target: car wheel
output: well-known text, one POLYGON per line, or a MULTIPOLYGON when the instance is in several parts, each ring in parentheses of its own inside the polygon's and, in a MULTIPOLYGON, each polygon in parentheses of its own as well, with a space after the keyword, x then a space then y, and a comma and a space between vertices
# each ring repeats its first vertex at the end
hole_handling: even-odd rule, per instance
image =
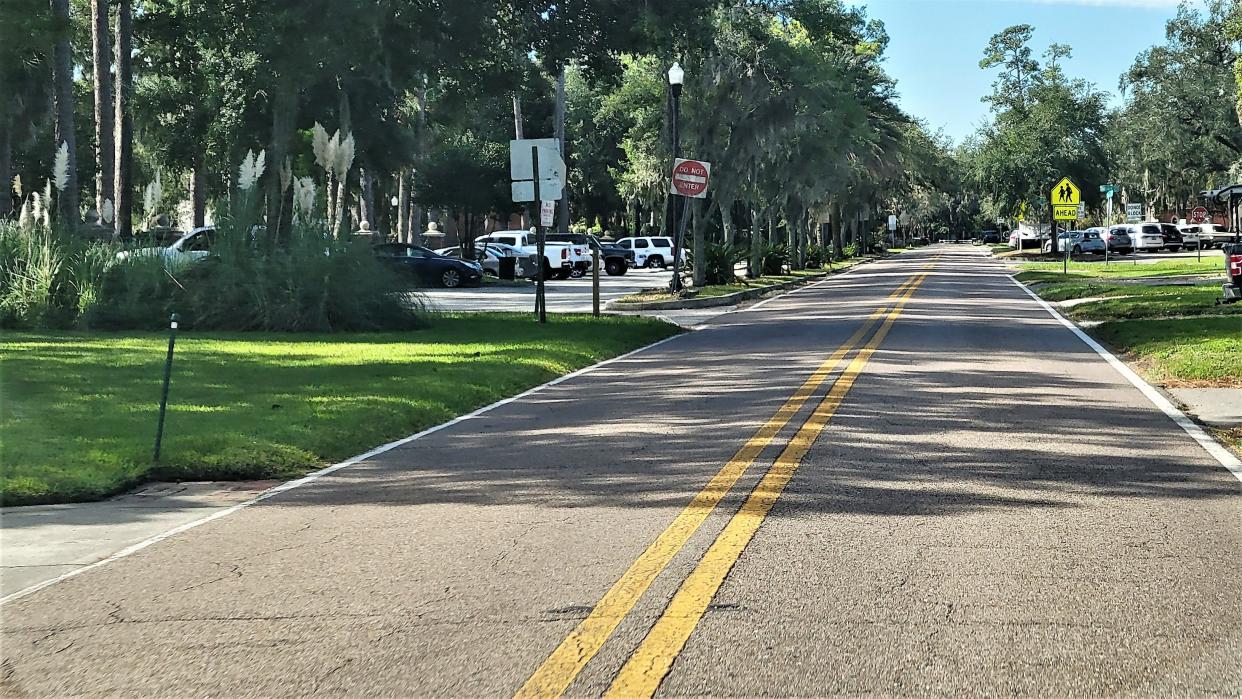
POLYGON ((610 276, 623 276, 627 271, 628 265, 622 260, 613 258, 605 261, 605 272, 610 276))
POLYGON ((448 269, 443 272, 441 276, 441 283, 446 288, 455 288, 461 286, 461 276, 460 272, 454 269, 448 269))
POLYGON ((1072 256, 1073 255, 1081 255, 1081 247, 1078 245, 1074 245, 1071 251, 1072 256))
POLYGON ((574 268, 570 273, 571 278, 582 278, 585 274, 585 270, 574 268))
POLYGON ((662 256, 658 255, 655 255, 647 258, 647 267, 653 269, 657 268, 662 269, 666 266, 662 256))

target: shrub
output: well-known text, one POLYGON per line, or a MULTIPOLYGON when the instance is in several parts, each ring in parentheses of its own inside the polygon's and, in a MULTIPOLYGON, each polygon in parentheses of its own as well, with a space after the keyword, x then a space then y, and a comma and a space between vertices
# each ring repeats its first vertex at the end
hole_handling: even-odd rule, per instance
POLYGON ((783 273, 791 258, 787 247, 783 244, 765 243, 762 250, 762 274, 767 275, 778 275, 783 273))
POLYGON ((86 242, 58 227, 49 228, 41 224, 24 227, 12 222, 0 222, 0 327, 71 327, 81 312, 95 301, 102 277, 115 258, 116 245, 86 242))
POLYGON ((150 322, 161 326, 170 312, 178 312, 186 328, 227 330, 304 331, 351 331, 413 328, 420 325, 416 306, 406 294, 406 284, 374 257, 368 244, 329 239, 317 227, 295 227, 287 239, 276 243, 267 238, 256 238, 236 226, 220 226, 210 257, 177 270, 162 270, 149 260, 117 265, 125 278, 121 285, 104 287, 106 294, 97 307, 92 326, 105 319, 114 327, 119 320, 126 327, 146 327, 150 322))
POLYGON ((180 314, 182 327, 197 329, 287 331, 347 331, 404 329, 421 326, 420 306, 405 282, 374 258, 368 245, 329 239, 321 226, 298 227, 278 244, 263 235, 250 235, 250 226, 220 225, 210 258, 180 266, 169 266, 160 255, 132 254, 122 261, 116 258, 120 245, 81 242, 69 234, 40 227, 24 230, 13 224, 0 224, 0 325, 11 327, 82 327, 94 329, 156 329, 165 327, 171 312, 180 314))
POLYGON ((745 247, 728 243, 708 243, 705 248, 704 263, 705 285, 730 284, 736 281, 735 267, 740 262, 746 259, 747 251, 745 247))
POLYGON ((804 262, 809 267, 820 267, 829 261, 830 253, 825 247, 815 244, 810 244, 807 248, 804 254, 804 262))

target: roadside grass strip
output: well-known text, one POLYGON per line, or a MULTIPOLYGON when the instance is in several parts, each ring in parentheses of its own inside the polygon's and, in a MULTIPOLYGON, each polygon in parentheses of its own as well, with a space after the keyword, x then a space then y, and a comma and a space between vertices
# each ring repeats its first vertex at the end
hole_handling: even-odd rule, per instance
POLYGON ((650 318, 558 316, 542 327, 523 314, 466 314, 435 318, 427 329, 402 333, 280 334, 240 333, 182 333, 177 341, 163 454, 159 465, 150 463, 167 337, 157 333, 6 332, 0 342, 0 432, 3 436, 0 470, 0 502, 7 506, 99 499, 151 480, 289 479, 373 446, 418 431, 585 366, 678 333, 677 327, 650 318))
MULTIPOLYGON (((686 543, 778 434, 879 324, 882 330, 876 332, 882 338, 895 315, 927 275, 919 274, 907 280, 890 295, 883 306, 869 315, 858 330, 828 357, 776 412, 711 479, 670 524, 618 579, 582 622, 566 637, 517 692, 516 697, 555 697, 563 694, 580 672, 596 654, 658 576, 684 547, 686 543)), ((820 412, 843 379, 839 377, 820 406, 807 420, 808 424, 815 423, 820 412)), ((805 423, 794 439, 798 444, 815 438, 805 423)), ((860 371, 863 365, 856 359, 845 369, 860 371)), ((658 663, 641 660, 639 664, 650 668, 658 663)), ((765 475, 766 492, 771 492, 772 484, 765 475)), ((878 344, 873 337, 867 357, 878 344)), ((667 651, 670 647, 662 642, 657 650, 667 651)), ((783 454, 794 454, 787 445, 783 454)), ((768 473, 779 470, 775 464, 768 473)))
POLYGON ((1016 278, 1021 282, 1050 281, 1061 281, 1072 279, 1146 278, 1168 276, 1200 276, 1223 275, 1225 271, 1224 257, 1217 255, 1211 255, 1201 260, 1189 258, 1137 264, 1130 260, 1116 260, 1106 263, 1102 260, 1088 262, 1071 261, 1068 266, 1069 274, 1063 274, 1063 263, 1059 261, 1021 263, 1016 278))

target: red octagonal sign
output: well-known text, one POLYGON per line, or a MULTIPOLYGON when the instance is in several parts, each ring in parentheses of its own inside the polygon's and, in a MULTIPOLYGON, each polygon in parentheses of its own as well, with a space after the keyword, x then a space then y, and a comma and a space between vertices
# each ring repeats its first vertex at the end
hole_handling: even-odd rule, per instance
POLYGON ((710 178, 710 163, 702 161, 683 159, 676 159, 672 173, 671 182, 671 193, 693 198, 704 198, 710 178))
POLYGON ((1204 223, 1208 218, 1208 212, 1205 207, 1200 206, 1195 208, 1191 211, 1190 219, 1192 223, 1204 223))

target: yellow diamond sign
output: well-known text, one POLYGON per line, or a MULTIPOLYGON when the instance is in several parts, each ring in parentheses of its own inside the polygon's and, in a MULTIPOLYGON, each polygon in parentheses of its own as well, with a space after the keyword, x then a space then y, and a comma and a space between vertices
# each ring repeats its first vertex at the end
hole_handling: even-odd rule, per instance
POLYGON ((1079 212, 1077 207, 1081 201, 1081 190, 1067 177, 1061 180, 1050 192, 1050 202, 1052 206, 1054 220, 1066 220, 1070 221, 1077 220, 1079 212))

